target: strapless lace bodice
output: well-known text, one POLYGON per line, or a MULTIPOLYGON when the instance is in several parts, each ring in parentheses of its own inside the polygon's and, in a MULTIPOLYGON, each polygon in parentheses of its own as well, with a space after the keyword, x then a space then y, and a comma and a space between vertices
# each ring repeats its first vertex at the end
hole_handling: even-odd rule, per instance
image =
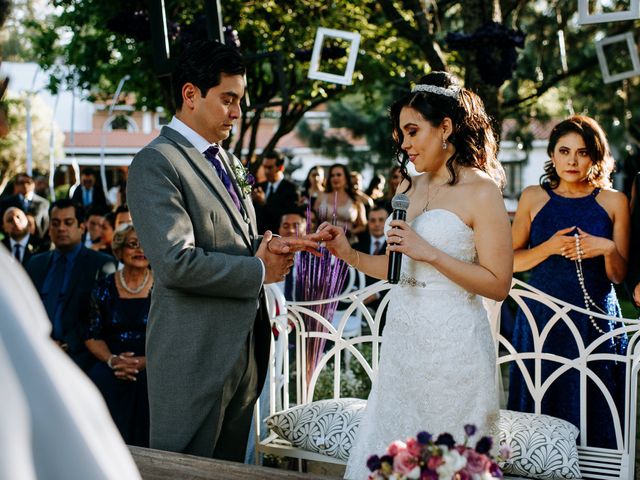
MULTIPOLYGON (((496 357, 488 319, 480 297, 465 290, 430 265, 404 256, 402 262, 401 281, 390 290, 386 325, 383 332, 379 368, 349 461, 346 477, 351 480, 365 480, 368 475, 366 460, 372 454, 382 454, 393 440, 403 440, 425 429, 435 435, 445 432, 451 433, 460 443, 464 437, 463 426, 468 423, 476 424, 481 435, 495 433, 498 409, 495 367, 496 357)), ((410 222, 413 229, 430 244, 457 259, 467 263, 474 263, 477 257, 473 230, 450 210, 434 209, 421 214, 410 222)))

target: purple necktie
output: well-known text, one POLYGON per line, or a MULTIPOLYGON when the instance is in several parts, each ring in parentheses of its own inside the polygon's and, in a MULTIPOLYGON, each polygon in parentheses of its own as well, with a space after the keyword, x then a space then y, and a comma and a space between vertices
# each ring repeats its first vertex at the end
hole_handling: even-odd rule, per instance
POLYGON ((241 204, 231 180, 217 155, 219 151, 219 147, 216 145, 211 145, 204 153, 205 158, 209 161, 216 171, 220 179, 224 185, 234 203, 240 212, 241 213, 243 212, 241 204))

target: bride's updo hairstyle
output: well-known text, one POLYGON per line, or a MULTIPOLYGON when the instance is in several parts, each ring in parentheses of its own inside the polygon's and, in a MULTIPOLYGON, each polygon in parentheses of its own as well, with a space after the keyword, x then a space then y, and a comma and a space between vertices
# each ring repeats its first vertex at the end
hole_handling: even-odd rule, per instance
POLYGON ((453 130, 447 141, 455 147, 455 153, 445 162, 450 175, 449 185, 454 185, 458 180, 458 168, 462 166, 475 167, 487 173, 501 189, 505 185, 505 173, 497 158, 498 146, 489 117, 485 111, 483 103, 477 94, 460 86, 458 79, 447 72, 437 71, 422 77, 411 92, 393 103, 390 108, 390 115, 392 123, 393 135, 399 154, 399 159, 402 175, 411 184, 411 180, 407 172, 408 155, 402 151, 403 135, 400 123, 400 112, 404 107, 412 108, 435 127, 440 126, 445 118, 451 118, 453 130))
POLYGON ((579 115, 574 115, 556 125, 551 132, 547 149, 549 159, 544 166, 544 172, 540 181, 541 185, 548 184, 552 190, 558 187, 560 180, 552 160, 554 151, 560 138, 571 133, 581 135, 592 162, 587 179, 590 184, 595 187, 606 188, 612 185, 610 177, 615 168, 615 162, 610 150, 606 135, 597 121, 590 117, 579 115))

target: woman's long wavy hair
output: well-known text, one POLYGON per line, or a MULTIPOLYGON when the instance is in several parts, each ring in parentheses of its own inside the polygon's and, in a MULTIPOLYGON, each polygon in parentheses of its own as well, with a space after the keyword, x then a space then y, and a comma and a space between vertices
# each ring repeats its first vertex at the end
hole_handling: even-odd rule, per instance
POLYGON ((449 184, 454 185, 458 180, 459 166, 475 167, 487 173, 502 190, 506 182, 505 172, 497 158, 498 146, 491 122, 478 95, 460 86, 456 77, 446 72, 437 71, 420 78, 419 84, 435 86, 453 90, 460 88, 459 96, 455 97, 434 93, 420 91, 408 94, 393 103, 390 108, 390 115, 402 176, 412 185, 407 171, 408 155, 400 148, 404 140, 399 118, 401 110, 406 107, 416 110, 421 116, 435 127, 440 126, 445 118, 450 118, 454 129, 447 141, 453 145, 456 151, 445 163, 450 175, 449 184))
POLYGON ((584 142, 592 163, 587 179, 592 186, 603 188, 610 187, 612 183, 610 177, 615 168, 615 162, 611 154, 608 142, 605 133, 597 121, 587 116, 575 115, 559 123, 552 129, 547 148, 549 159, 545 164, 543 174, 540 179, 540 185, 547 185, 552 189, 558 188, 560 180, 552 160, 553 153, 561 137, 571 133, 575 133, 581 136, 584 142))
POLYGON ((338 163, 335 163, 329 167, 327 176, 326 181, 325 192, 329 193, 333 192, 333 188, 331 184, 331 172, 335 169, 340 169, 342 170, 346 180, 346 185, 345 190, 348 195, 352 200, 356 201, 356 193, 355 188, 351 180, 350 171, 346 165, 338 163))

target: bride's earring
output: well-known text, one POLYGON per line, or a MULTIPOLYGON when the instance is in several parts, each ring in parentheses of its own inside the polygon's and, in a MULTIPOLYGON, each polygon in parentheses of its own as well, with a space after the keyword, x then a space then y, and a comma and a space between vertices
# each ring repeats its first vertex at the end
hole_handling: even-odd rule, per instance
POLYGON ((443 139, 442 144, 442 150, 447 150, 448 146, 448 145, 445 139, 443 139))

